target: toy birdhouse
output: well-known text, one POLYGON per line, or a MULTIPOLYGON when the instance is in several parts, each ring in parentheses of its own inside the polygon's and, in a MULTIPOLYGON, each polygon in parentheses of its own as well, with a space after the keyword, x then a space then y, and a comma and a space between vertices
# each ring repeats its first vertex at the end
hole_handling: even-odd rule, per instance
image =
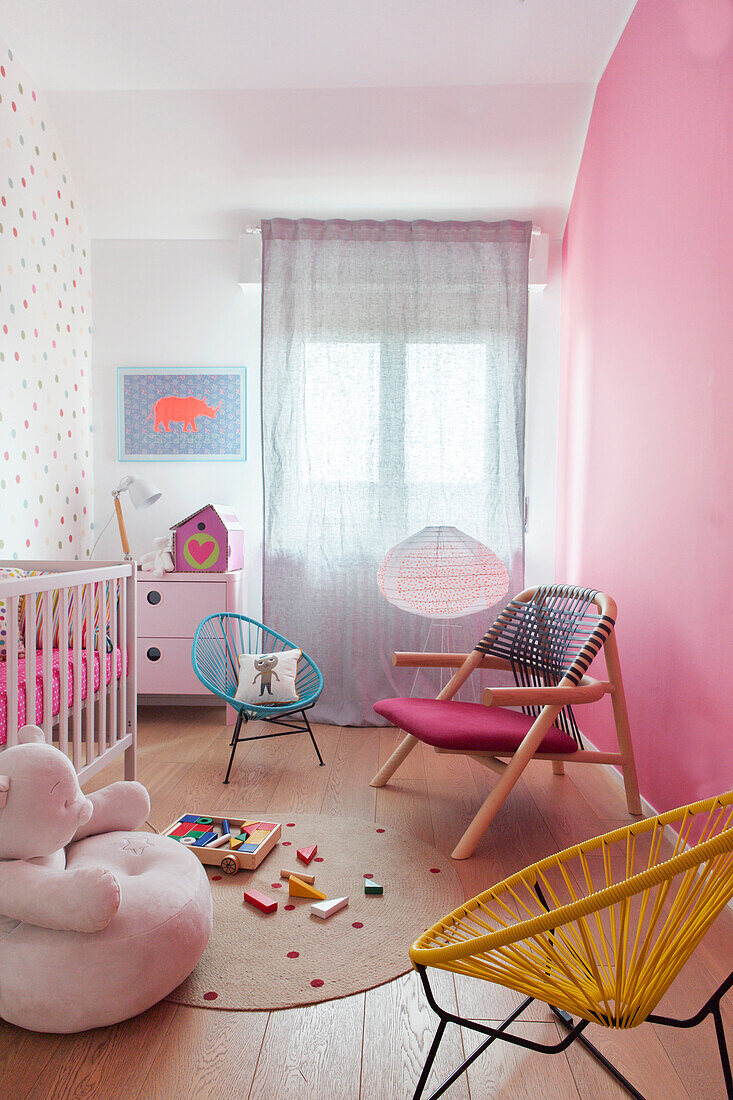
POLYGON ((201 508, 188 517, 171 527, 173 534, 173 558, 176 572, 224 572, 241 569, 243 565, 244 533, 242 526, 233 510, 227 505, 211 504, 201 508))

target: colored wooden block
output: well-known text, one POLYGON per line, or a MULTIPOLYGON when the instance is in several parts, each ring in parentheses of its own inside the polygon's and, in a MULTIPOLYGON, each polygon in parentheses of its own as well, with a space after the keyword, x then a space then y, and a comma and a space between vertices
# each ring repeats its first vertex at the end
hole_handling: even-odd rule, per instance
POLYGON ((212 832, 207 832, 197 837, 194 846, 199 847, 204 847, 211 841, 217 838, 218 833, 212 832))
POLYGON ((255 853, 260 845, 256 844, 242 843, 239 850, 244 853, 255 853))
POLYGON ((321 902, 316 902, 310 906, 310 910, 313 915, 322 919, 326 919, 349 904, 349 896, 333 899, 328 899, 321 902))
POLYGON ((221 825, 222 831, 222 835, 229 834, 231 832, 228 820, 223 818, 221 825))
POLYGON ((180 823, 195 823, 198 819, 196 815, 186 814, 188 815, 183 815, 180 819, 180 823))
POLYGON ((207 847, 212 848, 218 848, 227 845, 231 838, 229 834, 224 834, 220 835, 215 835, 214 839, 208 842, 207 847))
POLYGON ((189 829, 188 824, 181 824, 170 833, 167 835, 174 837, 179 837, 183 836, 188 835, 189 829))
POLYGON ((237 834, 237 838, 244 843, 248 840, 249 836, 250 835, 248 831, 243 829, 237 834))
POLYGON ((258 845, 264 842, 269 834, 269 833, 262 830, 254 830, 247 838, 247 843, 250 844, 258 845))
POLYGON ((370 895, 383 895, 383 886, 377 883, 372 879, 364 879, 364 886, 365 894, 370 895))
POLYGON ((188 830, 187 835, 196 838, 201 836, 205 834, 208 830, 204 827, 196 827, 188 830))
POLYGON ((316 901, 322 901, 326 900, 326 894, 319 891, 313 886, 300 879, 295 875, 291 875, 289 879, 289 892, 290 896, 306 898, 316 901))
POLYGON ((253 906, 267 914, 271 913, 277 910, 278 906, 278 902, 258 890, 252 889, 244 892, 244 902, 253 906))
POLYGON ((243 841, 236 837, 230 837, 230 849, 236 850, 243 845, 243 841))
POLYGON ((258 822, 257 829, 270 833, 273 829, 277 828, 277 823, 267 822, 258 822))
POLYGON ((296 853, 298 859, 305 864, 308 865, 317 853, 317 844, 309 847, 299 848, 296 853))
POLYGON ((296 871, 281 869, 280 874, 281 878, 289 879, 291 875, 294 875, 304 882, 312 885, 315 881, 315 875, 313 875, 296 871))

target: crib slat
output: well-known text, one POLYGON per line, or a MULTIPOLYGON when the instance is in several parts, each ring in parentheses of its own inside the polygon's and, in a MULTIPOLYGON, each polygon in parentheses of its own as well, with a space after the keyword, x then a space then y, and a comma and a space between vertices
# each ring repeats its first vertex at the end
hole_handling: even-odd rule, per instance
POLYGON ((109 592, 109 581, 104 580, 96 586, 99 611, 99 624, 97 638, 97 649, 99 664, 99 674, 100 678, 98 720, 97 724, 98 734, 98 755, 102 755, 106 747, 107 688, 106 679, 106 625, 107 603, 109 592))
POLYGON ((111 628, 111 645, 112 649, 111 660, 110 701, 109 722, 109 744, 114 745, 117 740, 117 732, 119 693, 119 685, 117 677, 117 636, 120 587, 119 581, 115 580, 112 584, 110 620, 111 628))
POLYGON ((53 740, 53 628, 52 591, 45 591, 42 598, 43 614, 42 636, 43 648, 42 662, 43 676, 43 728, 46 740, 50 744, 53 740))
POLYGON ((125 637, 126 659, 125 663, 126 677, 124 689, 126 700, 126 715, 125 734, 131 737, 131 745, 125 752, 124 776, 128 780, 134 780, 136 776, 137 712, 137 684, 136 667, 137 625, 136 592, 136 579, 135 567, 133 563, 129 577, 126 581, 125 598, 125 620, 126 624, 125 637))
POLYGON ((81 688, 82 666, 82 586, 77 584, 73 587, 74 599, 73 641, 73 763, 76 771, 79 772, 83 764, 82 755, 82 707, 81 688))
POLYGON ((7 600, 8 612, 7 654, 6 658, 7 664, 7 747, 17 744, 18 720, 18 700, 19 696, 18 679, 18 643, 17 630, 15 626, 18 620, 18 597, 10 596, 7 600))
MULTIPOLYGON (((121 588, 119 602, 120 640, 122 667, 122 676, 126 677, 128 670, 127 638, 128 634, 127 613, 127 600, 128 580, 125 576, 120 582, 121 588)), ((126 679, 120 694, 120 736, 124 737, 127 732, 127 702, 126 679)))
POLYGON ((37 661, 37 603, 38 597, 34 594, 29 594, 24 597, 25 672, 25 724, 36 724, 36 676, 35 672, 37 661))
POLYGON ((59 705, 59 749, 68 756, 68 705, 69 671, 68 646, 69 632, 69 590, 61 587, 58 591, 59 607, 59 692, 60 696, 59 705))
POLYGON ((93 761, 95 745, 94 738, 94 717, 95 713, 94 698, 94 592, 95 586, 93 581, 86 585, 86 622, 85 645, 86 671, 86 723, 84 733, 85 749, 86 747, 85 761, 88 765, 93 761))

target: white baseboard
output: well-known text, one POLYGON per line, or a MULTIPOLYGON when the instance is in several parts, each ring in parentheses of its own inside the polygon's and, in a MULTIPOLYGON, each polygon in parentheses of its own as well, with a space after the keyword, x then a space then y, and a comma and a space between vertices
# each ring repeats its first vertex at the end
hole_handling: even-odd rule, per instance
MULTIPOLYGON (((660 816, 660 812, 640 793, 640 799, 644 813, 644 817, 655 817, 660 816)), ((622 771, 615 765, 611 765, 610 768, 611 775, 625 796, 622 771)), ((669 824, 664 827, 664 837, 671 845, 675 845, 679 836, 669 824)), ((588 748, 597 751, 599 751, 586 735, 583 733, 583 741, 588 748)), ((728 903, 726 907, 733 912, 733 897, 728 903)), ((688 846, 686 843, 683 849, 683 852, 688 846)))

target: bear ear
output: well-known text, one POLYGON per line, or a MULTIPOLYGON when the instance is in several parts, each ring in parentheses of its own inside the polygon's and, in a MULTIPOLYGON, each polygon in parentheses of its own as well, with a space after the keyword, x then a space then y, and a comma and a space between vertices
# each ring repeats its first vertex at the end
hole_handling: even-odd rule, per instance
POLYGON ((34 725, 27 725, 18 730, 18 744, 40 743, 44 744, 46 740, 43 731, 38 727, 34 725))
POLYGON ((8 797, 10 786, 10 777, 4 775, 0 775, 0 809, 4 807, 8 797))

